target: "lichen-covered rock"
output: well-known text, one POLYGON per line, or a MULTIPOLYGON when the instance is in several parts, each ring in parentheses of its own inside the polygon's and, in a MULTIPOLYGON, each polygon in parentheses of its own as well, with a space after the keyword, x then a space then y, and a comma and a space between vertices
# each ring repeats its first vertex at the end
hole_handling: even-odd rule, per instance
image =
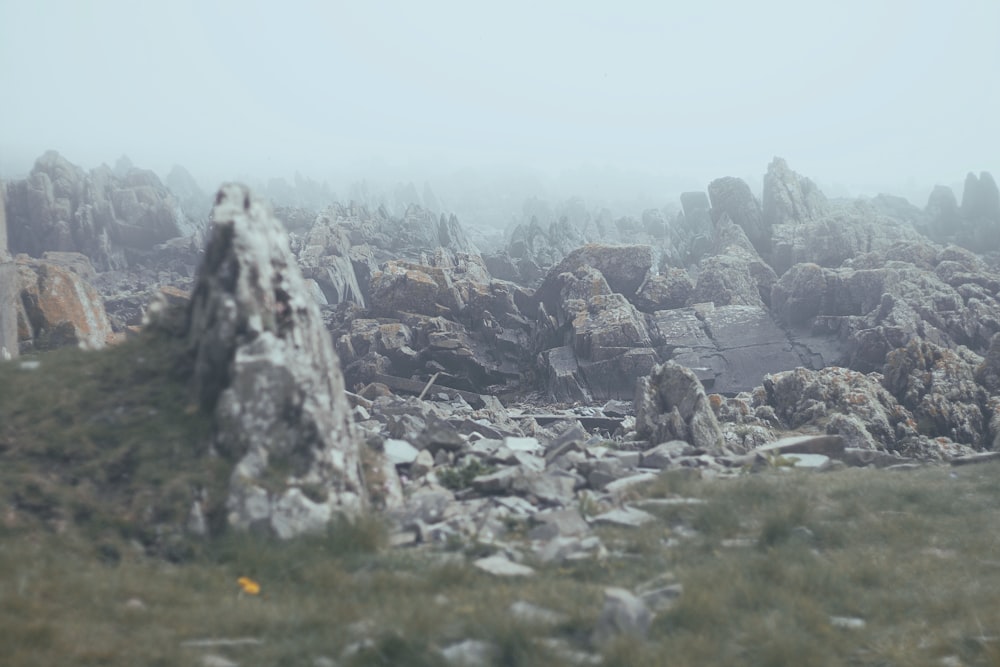
POLYGON ((354 434, 340 368, 328 334, 288 246, 286 233, 261 202, 255 200, 245 186, 226 184, 217 194, 211 236, 191 301, 188 335, 194 356, 195 395, 205 409, 214 412, 217 428, 215 447, 220 454, 237 462, 231 478, 227 503, 229 524, 238 528, 262 527, 283 538, 321 528, 332 516, 357 513, 365 504, 357 441, 354 434))
POLYGON ((635 407, 636 431, 639 438, 658 443, 673 440, 683 440, 710 453, 721 453, 723 438, 722 431, 699 379, 690 369, 673 362, 666 362, 655 367, 648 376, 639 379, 634 403, 635 407))
POLYGON ((829 211, 829 203, 815 183, 791 170, 784 159, 776 156, 770 164, 764 177, 762 203, 764 225, 771 226, 781 224, 797 224, 821 217, 829 211))
POLYGON ((983 359, 962 346, 952 351, 922 340, 914 339, 903 348, 895 349, 888 353, 883 371, 883 384, 903 406, 910 410, 917 422, 918 431, 924 435, 947 437, 955 442, 980 447, 987 446, 988 418, 985 411, 988 399, 987 391, 975 382, 975 369, 983 359))
POLYGON ((380 270, 373 275, 371 286, 371 308, 373 312, 383 315, 394 316, 400 313, 415 313, 432 316, 446 315, 457 316, 465 305, 448 272, 440 268, 394 260, 385 263, 380 270))
POLYGON ((689 301, 694 286, 689 275, 684 269, 673 267, 667 269, 664 273, 651 276, 645 281, 632 301, 641 312, 651 313, 661 310, 666 310, 684 307, 689 301))
MULTIPOLYGON (((51 349, 75 344, 83 349, 100 349, 113 340, 114 335, 100 295, 80 274, 59 263, 43 259, 33 259, 25 255, 19 255, 16 260, 19 290, 18 319, 18 337, 22 348, 51 349)), ((82 274, 93 273, 93 269, 87 262, 82 274)))
POLYGON ((769 303, 771 290, 777 278, 772 268, 763 261, 740 227, 733 224, 725 214, 718 220, 715 244, 716 252, 699 263, 698 279, 689 299, 690 303, 711 302, 717 306, 732 305, 765 306, 769 303))
POLYGON ((911 416, 880 383, 881 377, 877 374, 868 375, 840 367, 830 367, 814 371, 800 368, 770 375, 764 379, 763 387, 766 393, 766 403, 772 407, 776 416, 786 428, 798 428, 808 424, 823 425, 835 414, 855 417, 863 424, 871 440, 866 437, 855 437, 853 446, 861 446, 866 442, 875 442, 881 449, 896 451, 906 438, 917 436, 916 423, 911 416))
POLYGON ((652 248, 646 245, 624 245, 618 246, 594 244, 588 244, 573 251, 548 273, 542 284, 535 293, 536 302, 543 302, 550 313, 557 308, 561 286, 561 274, 574 272, 584 266, 594 267, 604 278, 610 290, 621 294, 628 298, 632 298, 644 281, 652 265, 652 248))

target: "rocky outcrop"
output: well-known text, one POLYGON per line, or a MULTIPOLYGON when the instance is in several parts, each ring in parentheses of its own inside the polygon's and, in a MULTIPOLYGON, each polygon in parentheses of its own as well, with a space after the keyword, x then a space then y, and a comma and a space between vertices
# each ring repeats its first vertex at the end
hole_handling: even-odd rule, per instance
POLYGON ((715 253, 701 260, 699 264, 697 281, 689 299, 690 303, 710 302, 716 305, 737 305, 766 306, 770 301, 771 290, 776 280, 776 275, 769 265, 763 261, 740 227, 732 223, 724 213, 717 223, 715 246, 715 253))
POLYGON ((897 243, 921 241, 921 237, 911 226, 896 219, 878 214, 868 203, 858 202, 848 208, 837 209, 824 217, 807 223, 776 225, 773 229, 773 248, 771 264, 779 275, 797 263, 815 263, 825 267, 837 267, 855 256, 870 252, 884 252, 897 243))
POLYGON ((969 252, 953 246, 941 249, 925 244, 904 243, 893 246, 887 251, 859 256, 852 263, 855 268, 827 269, 811 264, 797 264, 777 281, 772 292, 771 308, 780 324, 802 330, 825 331, 827 335, 849 343, 851 349, 849 365, 853 368, 866 371, 881 369, 889 351, 906 345, 915 339, 922 339, 951 350, 962 344, 981 354, 986 350, 993 335, 1000 330, 1000 304, 994 295, 1000 290, 1000 277, 989 271, 983 262, 969 252))
POLYGON ((543 303, 550 313, 557 310, 562 273, 571 273, 584 266, 590 266, 597 270, 604 279, 612 292, 619 293, 629 299, 633 298, 645 279, 652 265, 652 248, 646 245, 611 245, 589 244, 580 247, 570 253, 551 270, 535 293, 535 302, 543 303))
POLYGON ((190 220, 199 222, 207 219, 212 207, 212 196, 203 191, 194 178, 185 168, 179 165, 174 165, 166 177, 164 183, 177 200, 181 209, 190 220))
POLYGON ((960 207, 951 188, 938 184, 931 193, 924 211, 928 237, 939 243, 953 243, 977 252, 987 252, 1000 249, 1000 192, 991 174, 983 171, 978 178, 973 172, 967 175, 960 207))
POLYGON ((17 326, 19 343, 22 349, 44 350, 73 345, 86 349, 99 349, 115 339, 100 293, 90 283, 95 271, 85 256, 75 253, 46 253, 46 258, 34 259, 22 254, 16 258, 17 280, 19 291, 17 326))
POLYGON ((759 254, 766 257, 770 255, 771 245, 771 228, 764 220, 759 203, 744 180, 733 177, 724 177, 713 181, 708 185, 708 193, 711 204, 711 214, 713 222, 717 224, 725 216, 742 228, 747 237, 759 254))
POLYGON ((829 202, 813 181, 791 170, 784 159, 775 157, 769 165, 763 181, 762 211, 763 223, 766 227, 783 224, 798 224, 822 217, 829 212, 829 202))
POLYGON ((51 150, 38 159, 28 178, 9 184, 7 207, 11 251, 39 257, 46 251, 71 251, 86 254, 99 271, 124 268, 134 261, 129 258, 130 251, 151 251, 156 245, 175 237, 191 234, 202 226, 184 216, 172 195, 152 172, 131 168, 121 179, 107 166, 99 167, 88 173, 51 150))
POLYGON ((712 453, 721 453, 723 439, 721 429, 699 379, 690 369, 672 362, 668 362, 655 367, 649 375, 639 380, 634 401, 635 408, 636 432, 639 437, 654 443, 682 440, 699 449, 712 453))
POLYGON ((334 515, 357 513, 364 505, 365 492, 359 465, 359 452, 351 421, 339 364, 331 341, 287 243, 286 233, 265 207, 243 185, 227 184, 217 194, 211 236, 191 301, 188 334, 193 354, 196 396, 202 407, 214 414, 217 427, 215 446, 219 453, 237 462, 231 478, 227 503, 229 524, 238 528, 262 527, 283 538, 322 528, 334 515))
POLYGON ((19 298, 19 283, 17 269, 8 251, 5 206, 5 185, 0 181, 0 362, 17 356, 19 352, 17 318, 17 305, 19 298))

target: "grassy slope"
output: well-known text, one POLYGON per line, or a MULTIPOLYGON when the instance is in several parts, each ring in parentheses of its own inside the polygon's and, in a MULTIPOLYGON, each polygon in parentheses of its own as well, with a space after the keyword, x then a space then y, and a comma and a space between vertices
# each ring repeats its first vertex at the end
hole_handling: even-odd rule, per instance
POLYGON ((702 497, 707 503, 656 510, 659 521, 640 530, 601 530, 610 558, 541 568, 533 579, 507 581, 479 573, 453 554, 378 549, 380 534, 375 521, 335 527, 329 534, 281 544, 249 535, 227 535, 207 543, 188 542, 181 562, 150 556, 129 541, 147 539, 132 514, 185 512, 194 486, 218 492, 226 472, 203 453, 207 424, 188 411, 183 375, 163 370, 171 350, 143 341, 100 354, 66 351, 44 356, 37 371, 23 371, 15 364, 0 365, 0 662, 13 665, 194 665, 205 652, 223 655, 243 665, 310 665, 324 656, 344 665, 442 665, 433 648, 472 637, 496 642, 496 665, 569 665, 533 639, 553 636, 586 651, 607 584, 631 588, 657 577, 685 585, 677 605, 656 617, 647 643, 624 640, 603 648, 606 665, 940 665, 942 657, 955 656, 966 665, 1000 665, 1000 538, 1000 467, 993 464, 956 469, 933 467, 903 473, 853 469, 821 474, 779 470, 713 483, 669 472, 644 490, 642 495, 702 497), (517 621, 506 611, 513 600, 528 600, 567 615, 553 626, 517 621), (183 646, 185 640, 209 638, 259 638, 261 645, 207 648, 183 646), (242 575, 262 582, 262 596, 240 595, 235 580, 242 575), (864 618, 864 628, 842 629, 830 624, 831 615, 864 618), (344 659, 344 648, 365 638, 372 641, 344 659))

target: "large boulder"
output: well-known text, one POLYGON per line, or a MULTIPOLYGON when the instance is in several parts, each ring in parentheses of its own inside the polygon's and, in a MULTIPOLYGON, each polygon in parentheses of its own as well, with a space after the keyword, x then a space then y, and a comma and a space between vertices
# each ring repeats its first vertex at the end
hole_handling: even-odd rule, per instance
POLYGON ((829 211, 829 202, 814 182, 790 169, 784 159, 776 156, 769 165, 763 181, 762 214, 765 227, 781 224, 797 224, 821 217, 829 211))
POLYGON ((639 379, 634 400, 637 436, 653 443, 660 443, 672 440, 683 440, 709 453, 722 453, 723 437, 721 429, 700 381, 692 370, 671 361, 655 366, 649 375, 639 379))
POLYGON ((557 309, 562 283, 561 274, 572 273, 584 266, 593 267, 603 276, 612 292, 620 293, 629 299, 633 298, 644 281, 652 265, 652 248, 647 245, 612 245, 588 244, 574 250, 548 272, 542 284, 535 293, 536 303, 543 303, 551 313, 557 309))
POLYGON ((32 258, 19 254, 16 261, 19 291, 18 316, 18 337, 22 348, 51 349, 75 344, 83 349, 100 349, 113 340, 114 336, 101 296, 86 278, 95 272, 83 255, 66 253, 54 260, 32 258))
POLYGON ((191 302, 187 333, 194 356, 195 395, 203 408, 213 413, 217 424, 216 451, 237 462, 231 478, 227 504, 229 524, 237 528, 260 528, 284 538, 323 528, 335 515, 358 513, 366 503, 358 449, 337 355, 288 245, 287 234, 263 204, 252 197, 247 187, 227 183, 217 194, 210 237, 191 302))
POLYGON ((716 226, 715 253, 701 260, 699 264, 697 281, 689 299, 690 303, 710 302, 718 306, 735 305, 765 306, 769 304, 771 291, 776 279, 775 273, 768 264, 764 262, 741 228, 732 223, 724 213, 716 226))
POLYGON ((712 181, 707 188, 712 207, 711 212, 713 222, 717 224, 725 216, 742 228, 751 243, 762 256, 770 256, 771 228, 763 218, 760 204, 744 180, 733 177, 724 177, 712 181))

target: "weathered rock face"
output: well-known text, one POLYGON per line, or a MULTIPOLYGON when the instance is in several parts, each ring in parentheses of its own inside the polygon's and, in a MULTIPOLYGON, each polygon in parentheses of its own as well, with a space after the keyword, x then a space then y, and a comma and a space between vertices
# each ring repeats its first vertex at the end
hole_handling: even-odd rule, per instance
POLYGON ((780 224, 798 224, 824 216, 829 210, 829 204, 825 196, 811 180, 800 175, 790 169, 784 159, 775 157, 768 167, 763 183, 762 212, 764 224, 769 227, 780 224))
POLYGON ((723 215, 742 228, 755 249, 763 256, 769 256, 771 247, 771 228, 763 219, 760 204, 751 191, 748 185, 741 179, 733 177, 725 177, 712 181, 708 187, 708 193, 712 206, 711 213, 713 221, 717 224, 723 215))
POLYGON ((980 447, 987 445, 988 419, 988 392, 976 382, 975 371, 983 359, 962 346, 954 350, 946 349, 929 342, 915 339, 905 347, 893 350, 887 354, 883 384, 905 408, 911 411, 920 434, 946 437, 955 442, 980 447))
POLYGON ((548 273, 542 284, 535 293, 536 302, 544 303, 551 313, 557 308, 560 285, 560 275, 564 273, 572 273, 584 265, 594 268, 603 276, 612 292, 620 293, 627 298, 632 298, 644 281, 652 265, 652 249, 645 245, 627 245, 617 246, 594 244, 588 244, 573 251, 548 273))
POLYGON ((100 295, 87 279, 93 278, 94 270, 85 256, 74 253, 54 253, 54 256, 34 260, 24 255, 18 255, 16 262, 19 296, 17 329, 21 348, 50 349, 75 344, 84 349, 100 349, 113 340, 114 336, 100 295))
POLYGON ((672 362, 667 362, 655 367, 649 375, 639 380, 635 398, 636 431, 639 437, 654 443, 660 443, 672 440, 682 440, 711 453, 721 452, 723 439, 720 427, 699 379, 690 369, 672 362))
POLYGON ((102 166, 87 173, 52 150, 37 160, 27 179, 10 183, 8 194, 7 209, 11 250, 37 257, 46 251, 75 251, 87 255, 98 270, 122 269, 129 265, 128 251, 132 250, 147 251, 166 240, 197 231, 201 226, 184 216, 173 197, 152 172, 132 168, 120 179, 109 167, 102 166))
POLYGON ((17 328, 17 313, 16 304, 18 300, 19 285, 17 269, 8 251, 7 240, 7 230, 5 208, 5 185, 0 181, 0 362, 17 356, 19 351, 17 328))
POLYGON ((881 369, 888 351, 908 345, 911 340, 923 339, 950 350, 963 344, 980 353, 985 351, 993 334, 1000 331, 1000 304, 994 296, 1000 287, 1000 277, 989 271, 983 262, 970 253, 954 246, 942 249, 924 244, 899 244, 882 253, 871 253, 857 257, 852 263, 855 268, 824 269, 812 264, 798 264, 779 279, 772 291, 772 309, 778 321, 788 326, 825 332, 829 336, 848 342, 853 350, 849 363, 852 368, 867 371, 881 369))
POLYGON ((188 334, 195 358, 194 376, 197 397, 203 407, 214 412, 218 430, 215 446, 223 455, 236 460, 227 503, 230 524, 239 528, 262 527, 283 538, 322 528, 335 514, 356 512, 363 507, 365 495, 359 464, 359 453, 344 392, 343 379, 332 343, 291 253, 283 228, 244 186, 229 184, 220 189, 213 212, 213 228, 191 303, 188 334))
POLYGON ((868 203, 858 203, 847 209, 838 209, 821 218, 807 223, 778 225, 773 228, 773 248, 771 264, 779 275, 797 263, 815 263, 825 267, 836 267, 857 255, 869 252, 884 252, 899 242, 917 242, 923 239, 911 226, 896 219, 880 215, 868 203))
POLYGON ((989 172, 982 172, 977 180, 973 173, 968 174, 965 183, 961 208, 963 216, 969 221, 981 221, 988 224, 1000 225, 1000 190, 992 176, 989 172))
POLYGON ((769 303, 771 290, 776 280, 776 274, 761 258, 740 227, 733 224, 724 213, 717 223, 715 245, 716 253, 701 260, 699 266, 697 282, 689 299, 691 303, 710 302, 718 306, 727 305, 747 305, 763 307, 769 303))
POLYGON ((176 198, 181 209, 189 219, 200 222, 207 219, 212 207, 212 197, 203 191, 190 173, 183 167, 175 164, 165 179, 165 184, 176 198))

